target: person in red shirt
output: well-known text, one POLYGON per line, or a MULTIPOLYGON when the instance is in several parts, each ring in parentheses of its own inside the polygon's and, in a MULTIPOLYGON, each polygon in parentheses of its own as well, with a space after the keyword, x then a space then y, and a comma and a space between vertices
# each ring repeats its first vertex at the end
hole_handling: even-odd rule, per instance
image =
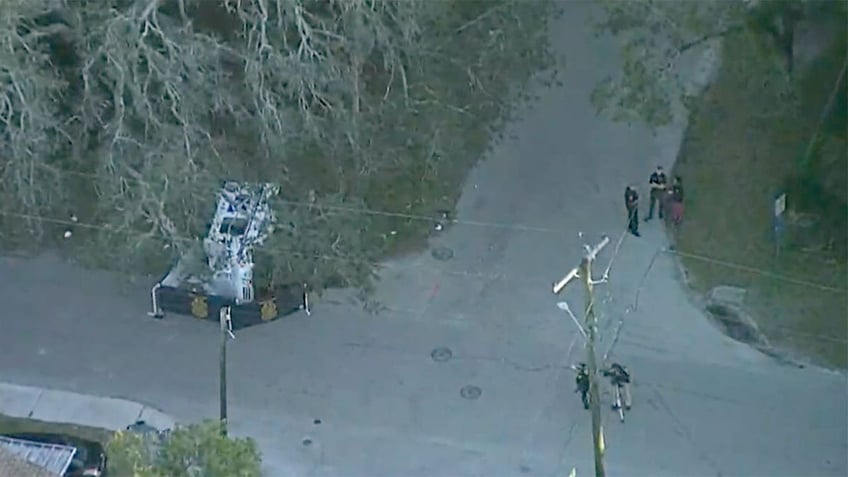
POLYGON ((670 204, 671 220, 674 225, 679 225, 682 221, 684 210, 684 206, 683 202, 684 198, 684 193, 681 176, 675 176, 670 193, 670 204))

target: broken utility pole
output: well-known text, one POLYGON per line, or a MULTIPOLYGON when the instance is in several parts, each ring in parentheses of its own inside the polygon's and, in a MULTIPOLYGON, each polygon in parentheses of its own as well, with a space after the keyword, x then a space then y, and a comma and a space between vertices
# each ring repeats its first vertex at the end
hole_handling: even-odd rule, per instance
POLYGON ((609 237, 605 237, 593 248, 586 246, 587 252, 578 266, 573 269, 561 280, 553 285, 553 293, 558 294, 575 278, 582 278, 586 294, 585 316, 584 321, 586 336, 587 363, 590 387, 590 406, 593 440, 595 473, 596 477, 605 477, 605 472, 603 460, 604 450, 604 443, 600 404, 600 395, 599 391, 597 361, 595 353, 595 342, 597 331, 597 321, 594 311, 594 282, 591 276, 591 266, 598 253, 610 242, 609 237))
POLYGON ((219 315, 220 327, 219 371, 219 409, 220 431, 223 436, 227 437, 227 423, 228 419, 227 406, 227 341, 234 338, 232 331, 231 312, 231 308, 228 306, 220 309, 219 315))

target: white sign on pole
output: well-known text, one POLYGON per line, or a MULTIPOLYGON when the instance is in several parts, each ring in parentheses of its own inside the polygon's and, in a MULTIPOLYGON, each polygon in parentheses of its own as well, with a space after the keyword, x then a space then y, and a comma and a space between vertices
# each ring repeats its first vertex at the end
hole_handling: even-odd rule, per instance
POLYGON ((786 193, 783 193, 775 199, 774 206, 774 213, 775 217, 780 217, 786 209, 786 193))

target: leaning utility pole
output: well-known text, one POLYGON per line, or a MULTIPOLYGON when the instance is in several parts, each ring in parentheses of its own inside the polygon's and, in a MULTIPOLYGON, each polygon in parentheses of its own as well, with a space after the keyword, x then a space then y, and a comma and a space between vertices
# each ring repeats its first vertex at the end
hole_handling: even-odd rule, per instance
POLYGON ((603 460, 604 450, 604 443, 600 404, 600 395, 599 391, 597 361, 595 353, 595 341, 597 333, 597 321, 594 311, 594 283, 591 276, 591 266, 598 253, 610 242, 609 237, 605 237, 593 248, 586 247, 587 253, 582 259, 578 267, 574 268, 561 280, 553 285, 553 294, 558 294, 575 278, 581 278, 586 292, 585 319, 587 362, 590 387, 590 405, 593 441, 595 473, 596 477, 605 477, 605 472, 603 460))
POLYGON ((227 421, 228 417, 227 412, 227 343, 228 339, 233 338, 231 316, 231 308, 229 306, 220 308, 219 318, 220 324, 220 349, 219 372, 219 417, 222 435, 227 436, 227 421))

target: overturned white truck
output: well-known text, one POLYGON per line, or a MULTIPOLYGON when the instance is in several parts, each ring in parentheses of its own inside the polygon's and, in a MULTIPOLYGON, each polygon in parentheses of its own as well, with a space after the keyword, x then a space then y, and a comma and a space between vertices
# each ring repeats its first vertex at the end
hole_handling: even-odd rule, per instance
POLYGON ((306 285, 288 285, 256 293, 253 274, 254 267, 253 248, 261 245, 274 230, 275 218, 269 200, 279 192, 278 187, 270 184, 249 184, 229 181, 223 184, 219 193, 215 213, 201 247, 181 257, 176 264, 152 289, 152 316, 161 319, 166 311, 206 319, 218 320, 220 308, 229 307, 232 329, 238 329, 269 321, 301 310, 310 311, 306 285))

